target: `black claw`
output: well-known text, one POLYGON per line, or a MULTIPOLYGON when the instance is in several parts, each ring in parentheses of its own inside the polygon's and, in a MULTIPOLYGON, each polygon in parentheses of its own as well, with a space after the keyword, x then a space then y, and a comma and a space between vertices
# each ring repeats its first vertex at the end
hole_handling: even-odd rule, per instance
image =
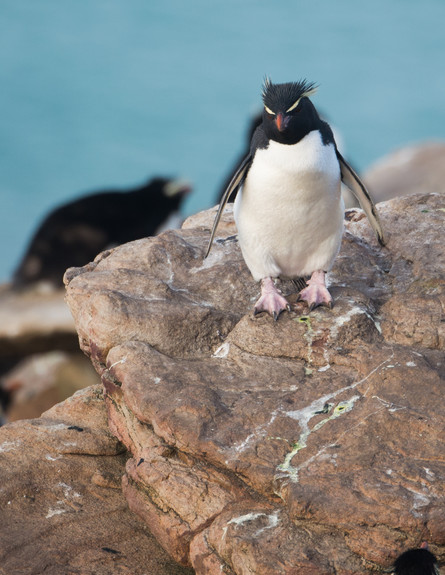
MULTIPOLYGON (((284 310, 285 309, 282 309, 278 311, 268 312, 272 317, 274 321, 277 321, 284 310)), ((259 314, 260 314, 266 311, 267 310, 260 310, 256 308, 254 308, 253 315, 255 317, 259 314)), ((286 308, 291 313, 291 309, 290 305, 287 305, 286 308)))
POLYGON ((333 302, 331 301, 329 302, 323 302, 319 304, 315 303, 317 302, 312 302, 309 306, 309 312, 313 311, 316 307, 321 306, 327 307, 328 309, 332 309, 333 307, 333 302))
MULTIPOLYGON (((277 312, 275 310, 273 313, 273 317, 274 321, 277 321, 279 318, 281 314, 284 310, 285 309, 282 309, 277 312)), ((286 307, 286 308, 289 312, 291 311, 289 303, 286 307)))

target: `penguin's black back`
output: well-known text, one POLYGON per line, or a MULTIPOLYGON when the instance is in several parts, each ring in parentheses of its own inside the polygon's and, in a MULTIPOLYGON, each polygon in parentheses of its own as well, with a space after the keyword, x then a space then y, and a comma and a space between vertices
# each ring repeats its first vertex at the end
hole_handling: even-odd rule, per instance
POLYGON ((148 236, 154 235, 169 215, 178 210, 183 197, 180 193, 170 196, 165 194, 165 187, 171 180, 156 177, 143 186, 126 191, 118 190, 110 190, 90 194, 56 208, 43 220, 31 240, 27 250, 13 277, 13 287, 22 287, 44 280, 56 286, 61 286, 64 272, 69 267, 80 267, 93 260, 97 254, 107 248, 148 236))

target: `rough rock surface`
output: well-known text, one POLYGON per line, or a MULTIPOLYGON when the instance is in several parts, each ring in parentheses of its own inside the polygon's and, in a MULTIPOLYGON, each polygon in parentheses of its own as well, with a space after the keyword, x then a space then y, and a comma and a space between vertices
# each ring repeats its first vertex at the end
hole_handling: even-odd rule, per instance
MULTIPOLYGON (((342 250, 329 277, 335 304, 333 310, 319 309, 307 316, 307 308, 291 294, 292 310, 275 322, 265 314, 252 318, 252 309, 259 292, 241 257, 228 212, 210 256, 202 260, 215 210, 187 221, 183 229, 121 246, 85 268, 67 270, 67 300, 75 319, 81 345, 101 375, 105 389, 110 429, 131 451, 122 487, 131 509, 142 518, 164 548, 181 564, 192 566, 198 574, 361 574, 388 568, 398 553, 426 541, 443 562, 445 554, 444 422, 443 391, 445 333, 444 198, 438 195, 420 195, 394 200, 378 206, 389 245, 380 250, 361 210, 350 211, 342 250)), ((286 294, 293 287, 283 283, 286 294)))
POLYGON ((436 193, 445 194, 445 142, 427 142, 401 148, 384 157, 367 169, 363 175, 363 180, 369 188, 374 199, 378 202, 396 197, 421 193, 436 193))
POLYGON ((164 551, 149 532, 146 526, 130 512, 121 491, 121 474, 127 458, 123 446, 109 433, 102 389, 99 385, 81 391, 65 402, 54 407, 41 418, 9 424, 0 429, 0 575, 124 575, 177 575, 191 573, 189 569, 179 567, 164 551))

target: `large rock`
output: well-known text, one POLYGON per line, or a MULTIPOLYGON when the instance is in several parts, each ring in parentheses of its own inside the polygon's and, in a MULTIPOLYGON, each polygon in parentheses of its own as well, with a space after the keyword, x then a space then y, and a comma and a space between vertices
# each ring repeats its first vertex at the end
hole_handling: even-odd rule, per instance
POLYGON ((134 575, 154 574, 159 575, 187 574, 192 572, 175 564, 155 540, 146 527, 129 511, 121 491, 121 476, 127 457, 121 443, 109 433, 101 385, 78 392, 64 403, 54 407, 39 419, 13 423, 0 428, 0 574, 5 575, 21 574, 38 575, 44 573, 50 575, 120 575, 128 572, 134 575))
POLYGON ((445 544, 443 362, 445 342, 445 310, 443 234, 445 215, 442 196, 423 195, 397 199, 379 206, 388 241, 387 248, 379 248, 361 210, 350 212, 342 249, 329 278, 335 302, 334 310, 320 309, 311 313, 291 294, 292 311, 275 322, 267 315, 252 317, 253 304, 260 290, 242 261, 229 211, 209 258, 202 260, 215 210, 190 219, 182 229, 121 246, 85 268, 67 271, 67 301, 74 316, 81 345, 103 378, 110 428, 130 451, 123 484, 128 504, 178 562, 193 566, 197 574, 358 574, 389 567, 398 553, 425 540, 439 557, 444 558, 445 544))
POLYGON ((445 194, 445 142, 425 142, 404 147, 393 152, 382 158, 368 168, 363 175, 364 181, 369 188, 374 199, 378 202, 396 197, 421 193, 436 193, 445 194))

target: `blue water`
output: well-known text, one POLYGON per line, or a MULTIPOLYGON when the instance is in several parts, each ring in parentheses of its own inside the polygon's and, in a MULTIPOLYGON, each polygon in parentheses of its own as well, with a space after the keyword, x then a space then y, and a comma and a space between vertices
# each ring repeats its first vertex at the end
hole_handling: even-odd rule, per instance
POLYGON ((249 116, 259 109, 261 83, 266 73, 277 83, 306 77, 321 85, 313 101, 341 133, 346 154, 360 171, 395 148, 412 142, 445 138, 445 2, 441 0, 376 0, 366 3, 349 0, 278 0, 274 2, 259 0, 147 0, 2 0, 0 7, 0 235, 0 281, 8 279, 38 222, 49 209, 82 193, 107 187, 135 185, 153 175, 175 175, 191 180, 195 189, 183 212, 189 214, 214 204, 219 185, 242 149, 249 116))

